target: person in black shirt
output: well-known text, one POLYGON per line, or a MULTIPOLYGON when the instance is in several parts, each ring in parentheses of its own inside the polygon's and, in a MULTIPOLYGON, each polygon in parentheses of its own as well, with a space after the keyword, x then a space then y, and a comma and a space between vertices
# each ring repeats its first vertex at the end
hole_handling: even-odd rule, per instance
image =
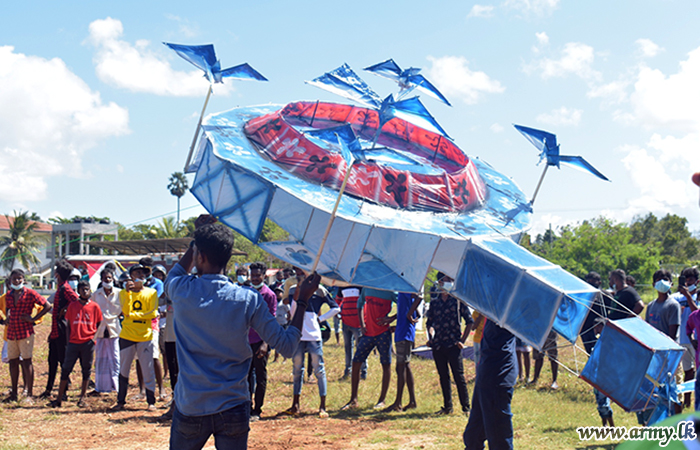
POLYGON ((626 275, 623 269, 616 269, 610 273, 609 280, 611 285, 614 289, 616 303, 612 305, 608 315, 609 320, 616 320, 625 318, 640 314, 644 308, 644 304, 635 289, 626 283, 626 275))

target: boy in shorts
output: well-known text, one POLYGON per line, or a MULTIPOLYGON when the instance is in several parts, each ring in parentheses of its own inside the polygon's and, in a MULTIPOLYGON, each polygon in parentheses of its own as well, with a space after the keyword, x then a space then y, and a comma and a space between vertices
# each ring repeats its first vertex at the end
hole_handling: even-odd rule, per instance
POLYGON ((77 404, 80 408, 85 406, 84 399, 90 378, 95 348, 95 336, 98 328, 103 319, 100 307, 95 302, 90 300, 91 294, 90 284, 86 281, 79 281, 78 287, 79 300, 68 305, 65 316, 67 320, 69 332, 69 339, 66 349, 66 354, 62 369, 58 397, 50 403, 50 407, 60 407, 67 388, 69 377, 78 359, 80 359, 82 374, 82 380, 81 391, 77 404))
POLYGON ((397 300, 397 314, 395 334, 395 340, 397 384, 397 393, 395 402, 386 409, 385 412, 400 411, 417 408, 414 385, 414 380, 410 365, 411 354, 414 347, 416 323, 420 318, 416 312, 416 310, 422 300, 419 296, 414 299, 411 294, 403 293, 399 293, 397 300), (409 402, 406 406, 402 406, 402 398, 404 385, 408 388, 409 398, 409 402))

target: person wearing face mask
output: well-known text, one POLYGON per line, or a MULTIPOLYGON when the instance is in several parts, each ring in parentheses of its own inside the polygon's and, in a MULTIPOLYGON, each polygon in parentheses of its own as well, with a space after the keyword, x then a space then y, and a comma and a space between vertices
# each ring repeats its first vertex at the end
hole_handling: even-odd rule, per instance
POLYGON ((55 270, 58 287, 54 297, 54 302, 52 314, 52 325, 51 332, 48 339, 49 346, 48 363, 48 377, 45 391, 40 396, 40 398, 49 398, 53 388, 58 367, 63 365, 67 343, 67 323, 65 317, 66 310, 69 304, 78 300, 77 287, 78 281, 81 276, 80 272, 76 269, 66 260, 62 260, 57 262, 55 270))
MULTIPOLYGON (((267 364, 269 353, 269 347, 262 339, 254 329, 250 328, 248 337, 253 355, 252 362, 248 374, 248 383, 252 401, 250 421, 255 421, 259 420, 264 402, 267 384, 267 364)), ((268 267, 263 262, 256 262, 250 265, 250 282, 252 287, 259 292, 266 304, 271 315, 275 318, 277 309, 277 298, 273 291, 264 283, 264 277, 268 267)))
MULTIPOLYGON (((678 332, 681 322, 681 308, 679 303, 669 298, 671 292, 672 282, 672 275, 668 270, 660 269, 655 272, 653 276, 653 284, 654 288, 657 292, 657 298, 647 305, 645 321, 672 339, 677 343, 679 342, 678 332)), ((640 422, 641 424, 643 418, 645 422, 649 421, 644 413, 638 413, 638 416, 642 415, 640 422)), ((677 383, 681 380, 680 372, 681 368, 679 366, 677 376, 677 383)), ((676 405, 676 413, 680 413, 681 409, 680 405, 676 405)))
MULTIPOLYGON (((685 350, 683 355, 681 361, 685 376, 683 381, 689 381, 695 379, 696 373, 696 350, 694 346, 685 331, 687 327, 688 320, 692 312, 698 309, 697 302, 697 286, 700 273, 697 267, 690 267, 683 270, 679 278, 678 287, 678 292, 672 295, 671 299, 675 300, 681 305, 681 321, 680 344, 685 350)), ((684 407, 691 407, 691 393, 686 393, 684 399, 684 407)))
POLYGON ((156 290, 145 286, 150 270, 141 264, 135 264, 129 268, 131 279, 120 292, 119 298, 124 318, 119 342, 120 348, 120 369, 117 402, 113 407, 111 411, 119 411, 125 408, 129 374, 134 357, 138 354, 143 374, 149 412, 155 410, 155 377, 153 359, 152 330, 151 320, 156 317, 158 306, 158 296, 156 290))
MULTIPOLYGON (((159 344, 160 340, 160 314, 151 320, 152 334, 151 343, 152 345, 153 361, 156 384, 158 391, 158 395, 161 400, 168 398, 163 389, 163 367, 160 360, 161 353, 159 344)), ((153 276, 152 271, 152 267, 154 267, 154 260, 150 257, 144 257, 139 260, 139 264, 147 270, 147 275, 144 287, 155 289, 159 300, 159 306, 164 304, 164 283, 158 278, 153 276)), ((142 371, 139 359, 137 356, 136 364, 138 384, 139 384, 139 393, 138 398, 142 400, 146 395, 142 371)))
POLYGON ((617 269, 610 272, 609 281, 614 290, 615 305, 611 305, 608 315, 608 319, 612 320, 616 320, 634 316, 640 314, 644 308, 644 304, 636 290, 626 283, 626 275, 623 269, 617 269))
POLYGON ((669 295, 672 285, 672 276, 668 270, 662 269, 656 271, 653 276, 653 284, 654 288, 657 292, 657 298, 648 305, 646 311, 646 321, 655 328, 667 335, 678 343, 678 331, 681 321, 681 308, 677 301, 669 301, 669 295))
POLYGON ((95 393, 117 392, 119 380, 119 334, 121 330, 119 319, 121 312, 121 306, 119 299, 120 289, 114 285, 114 272, 105 269, 100 273, 101 287, 91 295, 91 300, 101 308, 103 319, 96 333, 95 346, 95 393))
POLYGON ((444 415, 452 414, 453 410, 451 384, 449 374, 451 370, 457 389, 462 412, 466 413, 470 411, 469 393, 464 375, 463 361, 461 352, 472 328, 473 320, 468 307, 455 297, 448 293, 455 287, 452 278, 440 272, 437 279, 440 287, 437 297, 431 301, 426 316, 426 325, 431 336, 429 342, 439 377, 443 398, 443 406, 437 414, 444 415), (463 318, 466 326, 462 333, 460 323, 463 318))
POLYGON ((6 331, 5 339, 7 340, 9 365, 11 381, 11 393, 3 402, 18 401, 18 387, 20 363, 23 367, 23 372, 26 377, 25 384, 27 391, 27 397, 31 402, 32 395, 34 374, 32 361, 34 342, 34 326, 37 320, 53 308, 35 291, 24 286, 24 272, 20 269, 15 269, 9 274, 10 290, 3 296, 6 331), (36 315, 32 315, 35 305, 43 307, 36 315))
POLYGON ((236 283, 240 286, 250 286, 250 283, 248 279, 248 268, 242 266, 236 269, 236 283))

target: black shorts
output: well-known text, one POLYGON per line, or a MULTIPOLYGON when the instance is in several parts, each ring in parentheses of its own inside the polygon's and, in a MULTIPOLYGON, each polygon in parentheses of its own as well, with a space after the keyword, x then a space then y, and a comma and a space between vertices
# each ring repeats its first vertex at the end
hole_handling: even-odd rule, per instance
POLYGON ((68 379, 78 359, 80 359, 83 379, 89 379, 91 372, 94 354, 95 343, 93 339, 89 341, 81 344, 68 343, 66 350, 65 359, 62 366, 61 379, 63 381, 68 379))

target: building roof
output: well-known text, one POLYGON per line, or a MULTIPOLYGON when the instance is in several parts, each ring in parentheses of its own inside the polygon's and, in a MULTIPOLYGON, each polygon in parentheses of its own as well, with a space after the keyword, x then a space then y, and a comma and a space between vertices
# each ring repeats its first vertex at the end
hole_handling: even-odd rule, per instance
MULTIPOLYGON (((125 255, 139 255, 159 253, 184 253, 189 247, 192 238, 185 238, 157 239, 135 240, 103 241, 83 241, 83 243, 92 247, 113 250, 125 255)), ((234 249, 233 256, 247 255, 247 253, 234 249)))
MULTIPOLYGON (((10 227, 10 223, 15 218, 1 214, 0 214, 0 231, 9 231, 10 227), (11 221, 8 221, 8 217, 10 217, 11 221)), ((35 221, 30 222, 37 224, 36 232, 45 233, 50 233, 52 230, 52 225, 43 222, 35 221)))

